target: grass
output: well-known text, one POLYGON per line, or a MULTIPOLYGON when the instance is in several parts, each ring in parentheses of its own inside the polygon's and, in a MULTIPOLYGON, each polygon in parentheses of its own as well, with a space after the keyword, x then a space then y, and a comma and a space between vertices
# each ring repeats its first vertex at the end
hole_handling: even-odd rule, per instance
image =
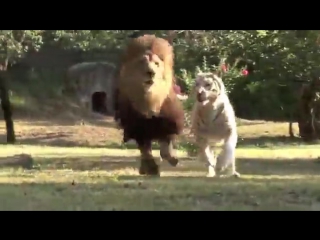
MULTIPOLYGON (((320 210, 320 159, 319 144, 304 144, 298 139, 288 139, 288 124, 262 121, 239 121, 239 142, 237 150, 237 161, 238 171, 242 174, 240 179, 228 178, 206 178, 206 169, 204 164, 198 162, 187 154, 193 146, 184 142, 192 140, 186 133, 178 143, 180 163, 176 168, 171 167, 165 162, 161 162, 161 178, 140 177, 137 172, 138 160, 138 152, 133 145, 121 145, 121 133, 116 128, 111 118, 95 119, 77 114, 71 114, 70 107, 65 111, 56 112, 56 109, 64 109, 64 102, 55 100, 51 108, 43 108, 47 104, 37 105, 28 98, 22 99, 16 93, 14 103, 16 110, 15 129, 19 143, 14 146, 0 145, 0 158, 21 153, 31 154, 35 161, 34 168, 30 170, 11 168, 0 168, 0 210, 320 210), (16 109, 29 107, 25 113, 16 109), (39 110, 44 116, 40 119, 39 110)), ((0 124, 0 142, 5 142, 5 130, 3 120, 0 124)), ((159 152, 155 149, 154 153, 158 158, 159 152)))
MULTIPOLYGON (((243 174, 240 179, 217 178, 211 179, 205 178, 206 170, 204 166, 190 158, 183 152, 179 151, 178 154, 181 159, 181 164, 175 168, 171 167, 165 162, 161 163, 162 175, 161 179, 140 177, 136 171, 138 151, 134 150, 105 149, 101 148, 34 146, 23 145, 16 146, 0 146, 0 155, 4 156, 20 153, 29 153, 35 158, 35 168, 31 170, 15 169, 0 169, 0 210, 320 210, 320 193, 319 180, 320 164, 317 159, 318 147, 303 149, 292 148, 286 149, 263 149, 243 148, 237 150, 238 164, 238 170, 243 174)), ((157 150, 154 155, 159 155, 157 150)))

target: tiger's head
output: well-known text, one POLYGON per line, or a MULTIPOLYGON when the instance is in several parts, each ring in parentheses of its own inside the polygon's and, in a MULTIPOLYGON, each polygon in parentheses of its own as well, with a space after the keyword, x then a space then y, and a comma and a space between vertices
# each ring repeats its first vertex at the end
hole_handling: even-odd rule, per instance
POLYGON ((195 80, 194 92, 197 102, 201 103, 212 102, 212 103, 216 101, 218 97, 224 94, 225 94, 225 87, 222 80, 217 74, 209 72, 204 72, 206 73, 198 73, 195 80))

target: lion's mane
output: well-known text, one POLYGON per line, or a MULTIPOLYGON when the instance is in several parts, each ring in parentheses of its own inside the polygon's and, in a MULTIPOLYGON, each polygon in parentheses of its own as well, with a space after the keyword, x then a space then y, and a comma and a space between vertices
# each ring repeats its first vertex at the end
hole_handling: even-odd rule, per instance
POLYGON ((119 101, 118 106, 120 124, 124 129, 128 141, 131 138, 136 139, 138 135, 140 139, 146 137, 146 138, 154 140, 165 138, 169 134, 179 134, 183 126, 183 111, 182 106, 173 90, 173 50, 171 45, 164 39, 158 38, 153 35, 145 35, 131 40, 128 45, 124 53, 120 70, 120 75, 118 81, 118 93, 116 97, 119 101), (163 85, 159 85, 148 95, 138 95, 140 84, 139 79, 137 79, 128 72, 124 73, 127 66, 143 55, 146 51, 150 51, 154 54, 158 55, 164 64, 164 74, 163 85), (154 105, 160 105, 158 116, 147 116, 146 112, 153 109, 154 105), (133 101, 139 105, 137 110, 133 105, 133 101))
MULTIPOLYGON (((137 110, 146 115, 158 114, 163 103, 168 96, 173 83, 172 79, 174 78, 173 73, 173 50, 171 45, 166 40, 159 38, 157 38, 153 35, 146 35, 133 39, 130 41, 123 57, 120 72, 119 85, 119 89, 130 101, 137 110), (164 73, 161 79, 157 79, 151 87, 149 91, 145 91, 142 81, 133 74, 132 69, 142 67, 139 63, 141 59, 147 52, 151 52, 152 54, 157 55, 162 62, 164 67, 164 73)), ((145 71, 142 68, 141 71, 145 71)))

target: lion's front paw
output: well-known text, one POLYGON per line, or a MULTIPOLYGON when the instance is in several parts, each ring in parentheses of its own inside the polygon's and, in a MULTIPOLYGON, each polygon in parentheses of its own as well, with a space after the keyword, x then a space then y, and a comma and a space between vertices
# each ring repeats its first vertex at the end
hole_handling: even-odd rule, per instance
POLYGON ((168 158, 167 160, 171 166, 176 167, 177 166, 179 162, 177 158, 173 157, 168 158))
POLYGON ((139 174, 142 175, 156 176, 160 176, 160 171, 159 166, 155 163, 154 159, 143 159, 141 162, 141 164, 139 170, 139 174))

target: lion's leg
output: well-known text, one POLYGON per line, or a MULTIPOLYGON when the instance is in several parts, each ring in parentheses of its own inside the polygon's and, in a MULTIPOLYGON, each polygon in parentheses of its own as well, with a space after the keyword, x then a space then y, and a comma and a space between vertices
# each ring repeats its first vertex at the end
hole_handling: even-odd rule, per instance
POLYGON ((156 163, 154 158, 152 154, 152 148, 151 146, 152 142, 150 141, 137 141, 137 142, 140 152, 141 161, 139 170, 139 174, 142 175, 151 175, 160 176, 159 167, 156 163))
POLYGON ((209 144, 207 140, 203 139, 197 138, 198 148, 198 159, 202 162, 206 162, 208 166, 208 172, 207 177, 213 177, 216 175, 215 171, 216 159, 214 155, 214 151, 213 150, 209 144))
POLYGON ((175 152, 174 150, 173 143, 172 139, 168 138, 168 139, 160 141, 160 154, 161 158, 167 160, 171 166, 177 166, 178 162, 178 160, 175 156, 175 152))
POLYGON ((235 154, 237 139, 237 135, 233 135, 229 136, 225 141, 221 152, 217 158, 217 164, 215 168, 216 172, 220 174, 222 171, 226 170, 226 168, 230 167, 230 173, 227 175, 238 177, 241 175, 236 171, 235 158, 235 154))

